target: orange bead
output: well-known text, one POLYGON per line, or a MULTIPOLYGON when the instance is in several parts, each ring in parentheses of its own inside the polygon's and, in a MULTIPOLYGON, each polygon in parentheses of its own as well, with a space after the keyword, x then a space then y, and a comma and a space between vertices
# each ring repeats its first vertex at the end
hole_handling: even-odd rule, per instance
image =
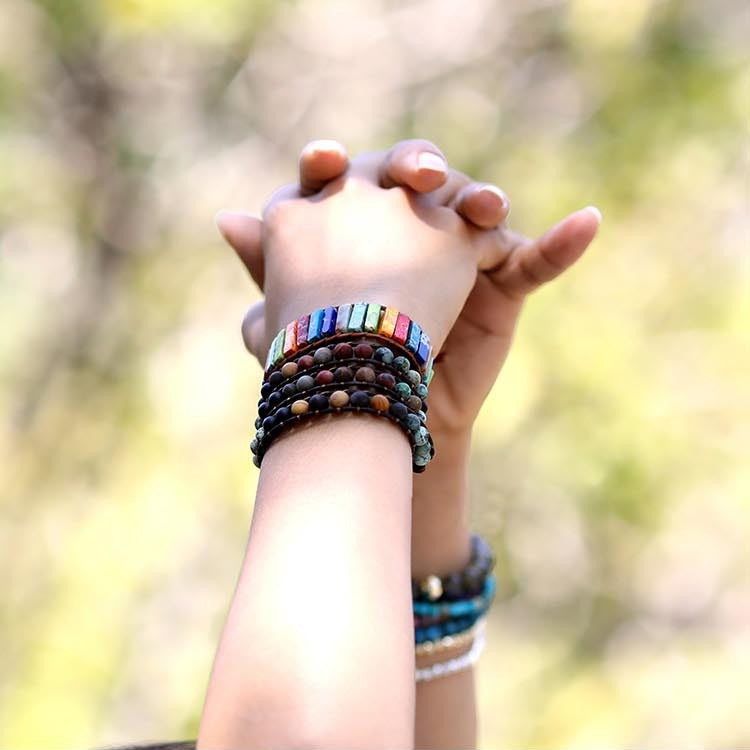
POLYGON ((371 407, 379 411, 384 412, 389 410, 390 404, 388 398, 384 395, 380 394, 376 394, 371 397, 370 402, 371 407))

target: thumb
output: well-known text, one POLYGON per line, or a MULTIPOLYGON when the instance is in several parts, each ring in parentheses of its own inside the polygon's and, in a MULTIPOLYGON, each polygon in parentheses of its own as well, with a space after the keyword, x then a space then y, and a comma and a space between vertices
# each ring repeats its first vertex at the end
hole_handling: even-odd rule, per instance
POLYGON ((217 213, 215 221, 220 232, 229 245, 233 248, 248 271, 253 280, 262 291, 264 283, 264 265, 261 240, 262 230, 262 220, 248 213, 224 210, 217 213))

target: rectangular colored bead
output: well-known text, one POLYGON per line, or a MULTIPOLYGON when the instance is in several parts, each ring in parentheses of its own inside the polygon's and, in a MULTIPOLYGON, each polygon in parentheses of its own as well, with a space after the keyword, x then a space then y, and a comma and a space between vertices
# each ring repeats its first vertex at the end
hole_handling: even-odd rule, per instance
POLYGON ((398 316, 398 311, 394 308, 390 307, 386 307, 379 326, 378 331, 380 334, 388 337, 392 337, 394 332, 396 323, 398 316))
POLYGON ((367 306, 367 310, 364 323, 364 330, 368 332, 376 332, 378 329, 380 319, 381 305, 372 303, 367 306))
POLYGON ((275 336, 269 347, 265 364, 265 371, 268 371, 271 367, 273 363, 274 349, 276 341, 276 337, 275 336))
POLYGON ((337 332, 346 332, 351 312, 352 306, 351 304, 345 304, 338 307, 335 331, 337 332))
POLYGON ((410 321, 409 317, 399 312, 396 322, 392 338, 398 343, 405 344, 408 336, 410 321))
POLYGON ((408 337, 406 343, 406 348, 416 354, 419 346, 421 334, 421 328, 415 321, 411 321, 408 337))
POLYGON ((300 348, 308 342, 308 331, 310 315, 309 314, 301 317, 297 320, 297 328, 296 332, 297 348, 300 348))
POLYGON ((347 329, 349 331, 362 331, 363 329, 367 305, 366 303, 356 303, 353 307, 347 329))
POLYGON ((416 355, 417 360, 421 366, 426 365, 430 352, 431 346, 429 336, 423 331, 422 331, 416 355))
POLYGON ((308 329, 308 344, 317 340, 321 337, 321 330, 323 319, 324 311, 323 309, 319 309, 311 313, 308 329))
POLYGON ((321 327, 321 335, 326 337, 334 334, 336 322, 336 316, 337 312, 335 307, 327 307, 324 311, 323 319, 321 327))
POLYGON ((283 353, 285 357, 290 355, 297 349, 296 334, 296 328, 297 322, 293 321, 286 326, 283 347, 283 353))
POLYGON ((430 357, 428 361, 428 366, 426 371, 423 377, 423 383, 428 387, 434 375, 434 368, 433 370, 434 362, 434 358, 430 357))
POLYGON ((274 341, 274 352, 272 362, 272 364, 276 364, 283 359, 283 345, 285 334, 285 329, 282 329, 277 335, 274 341))

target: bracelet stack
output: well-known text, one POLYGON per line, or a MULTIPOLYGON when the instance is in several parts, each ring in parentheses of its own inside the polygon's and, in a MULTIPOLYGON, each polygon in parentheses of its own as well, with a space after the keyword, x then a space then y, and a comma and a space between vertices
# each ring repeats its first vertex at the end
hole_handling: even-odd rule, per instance
POLYGON ((426 426, 428 386, 433 374, 430 339, 416 322, 394 309, 375 304, 357 303, 320 309, 293 321, 276 335, 269 350, 255 425, 257 432, 250 445, 256 467, 276 437, 299 422, 316 416, 350 411, 370 413, 390 419, 405 432, 412 448, 412 465, 415 472, 423 471, 436 452, 426 426))
POLYGON ((486 614, 494 598, 496 586, 495 576, 491 574, 495 559, 487 542, 477 535, 472 535, 472 557, 465 569, 441 579, 436 576, 429 576, 421 581, 412 581, 413 609, 415 632, 415 650, 417 656, 451 653, 451 658, 417 671, 417 681, 426 680, 453 673, 470 666, 477 660, 484 645, 484 623, 486 614))

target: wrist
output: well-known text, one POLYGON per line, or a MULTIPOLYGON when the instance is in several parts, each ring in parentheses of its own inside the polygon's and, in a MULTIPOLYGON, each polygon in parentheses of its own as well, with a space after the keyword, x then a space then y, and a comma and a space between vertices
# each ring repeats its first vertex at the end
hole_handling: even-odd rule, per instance
POLYGON ((463 568, 470 558, 469 500, 469 464, 471 431, 434 436, 436 455, 425 473, 414 477, 412 511, 412 577, 421 578, 429 574, 444 575, 463 568))

